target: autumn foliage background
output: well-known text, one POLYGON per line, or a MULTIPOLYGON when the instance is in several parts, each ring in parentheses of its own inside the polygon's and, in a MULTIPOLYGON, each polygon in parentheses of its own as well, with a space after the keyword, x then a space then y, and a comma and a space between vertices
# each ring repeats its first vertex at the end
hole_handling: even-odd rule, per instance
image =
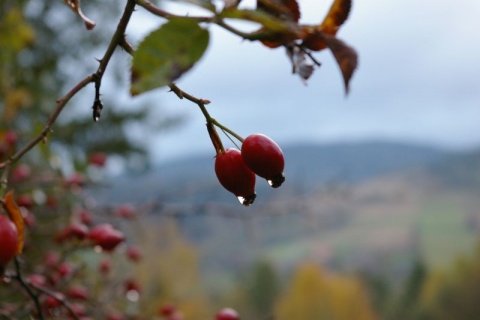
MULTIPOLYGON (((391 268, 354 269, 336 262, 324 263, 318 259, 302 257, 293 263, 282 263, 261 251, 258 243, 236 243, 234 239, 226 250, 222 245, 232 228, 224 219, 230 215, 237 221, 234 228, 248 234, 253 226, 271 225, 267 211, 283 212, 274 206, 259 212, 257 224, 244 211, 239 219, 234 209, 205 202, 189 205, 190 218, 200 212, 213 215, 217 228, 225 228, 222 240, 214 244, 213 251, 230 252, 227 260, 205 261, 206 251, 185 228, 183 207, 173 207, 167 197, 136 203, 106 201, 99 196, 110 184, 112 166, 132 176, 149 169, 149 141, 143 137, 165 129, 175 130, 183 119, 157 111, 158 107, 139 101, 124 106, 110 89, 100 93, 99 64, 94 58, 103 55, 124 9, 116 2, 83 1, 81 9, 91 19, 103 24, 88 32, 81 17, 76 15, 75 1, 57 2, 4 1, 0 6, 0 103, 1 107, 0 144, 2 213, 24 218, 25 244, 21 254, 6 266, 0 287, 0 319, 52 318, 61 319, 213 319, 220 308, 231 307, 238 311, 241 319, 312 319, 472 319, 480 315, 477 299, 480 294, 480 248, 439 267, 428 262, 416 246, 419 242, 414 231, 410 237, 412 249, 391 268), (42 132, 62 98, 81 78, 93 74, 84 95, 72 99, 67 107, 42 138, 42 132), (100 243, 90 233, 94 228, 110 223, 118 242, 100 243), (8 160, 38 136, 42 140, 15 161, 8 160), (141 126, 142 137, 130 134, 141 126), (393 273, 400 264, 401 272, 393 273)), ((306 82, 318 66, 313 54, 319 49, 330 49, 338 65, 346 93, 357 64, 355 49, 336 37, 337 30, 348 18, 351 1, 333 1, 332 9, 323 23, 313 26, 299 26, 301 3, 260 1, 257 11, 236 10, 235 4, 217 20, 206 21, 227 29, 222 18, 253 21, 262 27, 254 33, 232 32, 232 36, 262 42, 266 50, 285 46, 287 61, 300 79, 306 82)), ((202 107, 209 102, 193 97, 172 83, 190 70, 209 45, 207 27, 195 20, 171 19, 139 45, 139 54, 120 38, 103 85, 123 87, 131 81, 131 94, 139 94, 168 85, 173 93, 202 107), (166 52, 166 59, 151 59, 151 51, 166 52), (173 37, 168 48, 157 39, 173 37), (132 74, 126 67, 132 58, 132 74)), ((335 202, 340 191, 334 188, 332 212, 355 211, 355 197, 335 202)), ((295 208, 294 220, 277 220, 294 228, 300 227, 292 221, 316 219, 302 213, 306 208, 295 208)), ((467 206, 466 198, 477 191, 476 185, 466 191, 454 191, 455 203, 467 206)), ((206 1, 193 4, 213 11, 213 3, 206 1)), ((137 1, 137 10, 151 9, 148 2, 137 1)), ((320 192, 318 197, 330 194, 328 190, 320 192)))

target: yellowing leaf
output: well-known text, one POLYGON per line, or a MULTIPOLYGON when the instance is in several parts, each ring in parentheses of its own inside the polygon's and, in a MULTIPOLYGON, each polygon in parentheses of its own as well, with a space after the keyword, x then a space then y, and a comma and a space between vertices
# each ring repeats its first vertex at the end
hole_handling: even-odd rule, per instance
POLYGON ((349 15, 351 7, 351 0, 335 0, 331 6, 329 11, 321 24, 318 29, 320 31, 330 35, 334 35, 337 33, 338 29, 347 19, 349 15))
POLYGON ((302 46, 314 51, 319 51, 328 47, 323 38, 324 35, 335 36, 339 28, 347 19, 349 15, 351 7, 351 0, 335 0, 323 21, 320 25, 308 26, 304 26, 302 30, 304 34, 303 39, 302 46))
POLYGON ((14 197, 13 191, 9 191, 5 196, 3 204, 4 208, 15 225, 17 229, 19 242, 18 240, 17 254, 21 254, 23 250, 24 241, 25 237, 24 224, 24 220, 20 210, 15 202, 14 197))

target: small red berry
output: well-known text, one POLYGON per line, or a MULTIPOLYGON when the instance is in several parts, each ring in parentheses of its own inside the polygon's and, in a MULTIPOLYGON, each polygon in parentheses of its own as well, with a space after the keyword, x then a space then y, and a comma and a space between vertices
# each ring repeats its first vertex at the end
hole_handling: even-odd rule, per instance
POLYGON ((234 148, 226 150, 216 156, 215 165, 215 172, 218 179, 222 186, 239 198, 240 201, 243 205, 248 206, 254 202, 256 196, 255 191, 255 175, 247 166, 244 162, 241 154, 239 150, 234 148))
POLYGON ((92 228, 88 234, 88 238, 94 241, 95 245, 99 246, 106 251, 110 251, 114 250, 117 245, 124 241, 124 237, 123 233, 113 228, 113 226, 109 224, 101 224, 92 228))
POLYGON ((159 315, 166 317, 168 317, 172 315, 176 310, 175 306, 172 304, 164 304, 166 305, 162 305, 159 309, 159 315))
POLYGON ((23 207, 29 209, 31 209, 34 205, 35 203, 33 198, 30 194, 26 193, 19 195, 16 200, 16 202, 19 207, 23 207))
POLYGON ((63 278, 69 276, 73 273, 74 269, 74 267, 71 263, 67 262, 62 262, 64 263, 59 264, 57 268, 57 270, 61 278, 63 278))
POLYGON ((131 261, 136 262, 140 261, 141 259, 141 253, 139 248, 135 246, 131 246, 127 248, 126 253, 127 256, 131 261))
POLYGON ((133 291, 140 292, 140 286, 138 282, 134 279, 130 279, 132 278, 125 280, 124 285, 125 292, 133 291))
POLYGON ((122 204, 115 208, 114 212, 115 216, 120 217, 126 219, 132 219, 136 217, 138 215, 137 214, 133 205, 129 204, 122 204))
POLYGON ((44 265, 50 268, 54 268, 59 263, 61 258, 60 257, 59 253, 53 251, 49 251, 45 254, 44 261, 44 265))
POLYGON ((239 318, 238 313, 233 309, 229 308, 225 308, 223 309, 217 313, 216 318, 216 320, 239 320, 239 318))
POLYGON ((8 217, 4 215, 0 215, 0 265, 0 269, 13 259, 17 252, 18 242, 18 232, 14 224, 8 217))
MULTIPOLYGON (((89 319, 91 318, 87 318, 83 317, 86 316, 87 312, 85 306, 81 304, 77 303, 74 303, 70 305, 70 307, 75 315, 78 317, 76 318, 80 317, 79 320, 84 320, 89 319)), ((70 318, 74 319, 74 317, 72 317, 70 318)))
POLYGON ((58 292, 53 292, 52 295, 47 296, 43 302, 43 304, 44 308, 49 309, 53 309, 61 306, 61 301, 64 301, 65 297, 62 293, 58 292))
POLYGON ((17 181, 15 182, 22 181, 28 179, 31 175, 31 170, 29 166, 25 164, 21 164, 19 165, 13 169, 12 174, 12 180, 17 181))
POLYGON ((111 269, 111 261, 108 259, 106 258, 102 260, 99 265, 99 271, 103 274, 105 275, 109 273, 111 269))
POLYGON ((99 167, 104 167, 107 160, 107 156, 106 154, 101 152, 96 152, 98 153, 93 153, 89 158, 89 164, 99 167))
POLYGON ((86 184, 87 180, 83 174, 78 172, 76 172, 69 176, 70 177, 65 178, 65 183, 67 186, 78 187, 82 187, 86 184))
POLYGON ((79 223, 71 223, 71 224, 67 226, 63 229, 55 236, 55 240, 58 242, 62 242, 65 240, 76 239, 81 240, 85 239, 88 233, 88 227, 83 224, 79 223))
POLYGON ((270 138, 262 134, 253 134, 244 139, 241 152, 243 159, 248 167, 257 175, 266 179, 272 187, 277 188, 286 180, 283 172, 285 163, 283 152, 279 146, 270 138))
POLYGON ((36 218, 31 212, 30 214, 27 210, 25 217, 24 215, 24 219, 25 225, 29 228, 33 228, 35 226, 36 222, 36 218))
POLYGON ((88 290, 86 287, 79 285, 75 285, 77 286, 73 286, 67 289, 66 293, 70 298, 80 300, 88 300, 89 296, 88 290))
POLYGON ((27 280, 34 285, 39 286, 45 286, 47 282, 47 280, 45 276, 40 274, 30 274, 32 275, 28 275, 27 280))
POLYGON ((91 225, 93 222, 93 218, 92 214, 88 211, 87 210, 83 210, 78 214, 81 222, 86 225, 91 225))

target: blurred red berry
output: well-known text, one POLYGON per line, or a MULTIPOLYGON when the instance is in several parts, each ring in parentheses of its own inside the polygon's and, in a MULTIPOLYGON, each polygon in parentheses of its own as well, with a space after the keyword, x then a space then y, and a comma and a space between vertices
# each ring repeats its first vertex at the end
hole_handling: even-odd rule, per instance
POLYGON ((74 270, 74 266, 70 263, 68 262, 64 262, 60 264, 59 264, 57 268, 57 270, 60 276, 61 277, 63 278, 68 276, 72 274, 74 270))
POLYGON ((103 167, 105 164, 107 159, 107 155, 105 153, 97 152, 98 153, 93 153, 89 158, 89 164, 99 167, 103 167))
POLYGON ((81 173, 76 172, 65 179, 65 182, 67 186, 74 186, 81 187, 85 185, 86 184, 86 180, 85 176, 81 173))
POLYGON ((140 286, 138 282, 134 279, 130 279, 132 278, 125 280, 124 285, 125 292, 132 291, 140 292, 140 286))
POLYGON ((87 300, 89 297, 88 289, 85 287, 80 285, 76 285, 68 288, 66 292, 67 296, 68 296, 73 299, 82 300, 87 300))
POLYGON ((93 223, 93 219, 92 215, 89 211, 85 210, 81 210, 79 214, 79 218, 82 223, 86 225, 90 225, 93 223))
POLYGON ((16 202, 19 207, 23 207, 29 209, 31 209, 34 205, 34 201, 33 197, 29 194, 27 193, 25 193, 20 195, 16 198, 16 202))
POLYGON ((223 309, 217 313, 215 320, 238 320, 239 318, 238 314, 234 309, 230 308, 225 308, 223 309))
POLYGON ((111 261, 108 259, 106 258, 102 260, 99 265, 99 271, 104 275, 109 273, 111 269, 111 261))
POLYGON ((168 317, 172 315, 176 310, 175 306, 172 304, 164 304, 166 305, 162 305, 159 309, 159 315, 166 317, 168 317))
POLYGON ((59 231, 55 237, 55 241, 60 242, 67 240, 76 239, 81 240, 85 239, 89 231, 87 226, 83 224, 74 222, 70 224, 63 229, 59 231))
POLYGON ((117 245, 124 241, 124 237, 123 233, 113 228, 113 226, 109 224, 101 224, 92 228, 88 234, 88 238, 94 241, 95 245, 101 246, 102 250, 111 251, 115 249, 117 245))
POLYGON ((53 268, 57 266, 60 261, 60 257, 59 253, 53 251, 49 251, 45 254, 44 261, 44 265, 50 268, 53 268))
POLYGON ((33 228, 35 226, 36 222, 36 217, 31 213, 29 212, 28 211, 24 217, 24 219, 25 225, 29 228, 33 228))
POLYGON ((134 246, 129 246, 126 251, 126 254, 129 259, 134 262, 137 262, 141 260, 141 255, 140 250, 138 247, 134 246))
POLYGON ((122 204, 115 208, 114 214, 119 217, 127 219, 131 219, 136 217, 137 215, 134 207, 130 204, 122 204))
POLYGON ((31 175, 31 170, 29 166, 25 164, 20 164, 12 170, 12 176, 11 176, 13 181, 16 182, 22 181, 28 179, 31 175))
POLYGON ((27 276, 28 281, 34 285, 41 286, 45 286, 47 282, 46 278, 44 275, 38 274, 32 274, 27 276))

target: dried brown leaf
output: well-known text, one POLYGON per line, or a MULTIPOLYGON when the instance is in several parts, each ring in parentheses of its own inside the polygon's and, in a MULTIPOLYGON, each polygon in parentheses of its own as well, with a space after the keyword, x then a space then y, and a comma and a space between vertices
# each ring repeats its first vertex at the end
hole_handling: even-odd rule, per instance
POLYGON ((348 18, 351 8, 351 0, 335 0, 329 10, 323 21, 320 25, 310 26, 303 27, 304 36, 302 44, 305 48, 316 51, 324 50, 327 46, 325 42, 319 33, 335 36, 339 28, 348 18))
POLYGON ((358 63, 358 56, 355 50, 351 47, 341 40, 333 36, 325 34, 320 34, 327 46, 331 51, 334 56, 341 71, 343 77, 345 88, 346 95, 349 93, 349 83, 352 76, 357 67, 358 63))

